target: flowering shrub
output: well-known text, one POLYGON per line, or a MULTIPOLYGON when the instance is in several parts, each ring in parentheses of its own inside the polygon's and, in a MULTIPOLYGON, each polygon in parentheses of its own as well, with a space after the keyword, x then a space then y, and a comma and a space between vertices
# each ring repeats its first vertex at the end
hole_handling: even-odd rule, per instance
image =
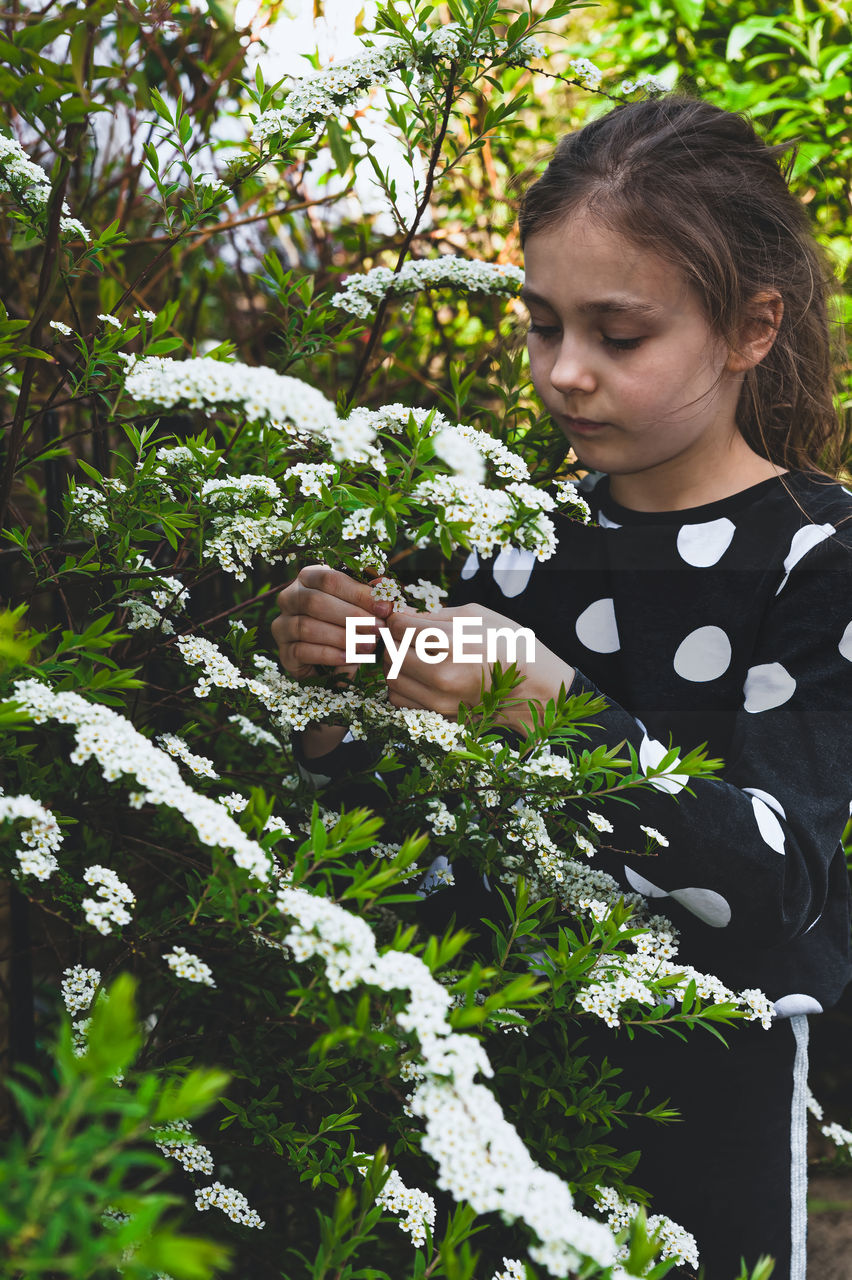
MULTIPOLYGON (((601 1021, 628 1034, 690 1032, 772 1017, 762 992, 734 992, 679 958, 674 927, 595 868, 594 854, 611 829, 597 802, 650 785, 673 793, 716 766, 700 747, 584 750, 581 733, 603 706, 587 696, 556 700, 523 742, 500 732, 500 709, 517 682, 511 667, 455 718, 392 706, 382 675, 367 664, 345 688, 328 675, 298 683, 273 660, 268 629, 277 590, 307 562, 379 580, 377 596, 438 608, 467 553, 521 546, 545 562, 555 551, 554 511, 589 520, 565 457, 531 401, 512 317, 521 276, 510 237, 482 232, 473 163, 492 174, 503 135, 527 147, 548 127, 545 97, 524 95, 542 61, 572 94, 601 92, 601 73, 563 37, 568 0, 534 10, 450 4, 443 24, 425 3, 381 9, 359 55, 269 87, 246 63, 256 32, 235 32, 217 7, 210 23, 190 7, 133 17, 108 0, 99 8, 56 7, 51 21, 8 23, 6 96, 17 107, 0 144, 0 190, 11 236, 3 316, 2 593, 11 606, 0 627, 3 874, 12 880, 15 934, 33 933, 33 970, 12 975, 16 1025, 30 1024, 11 1056, 43 1066, 62 1003, 71 1019, 57 1058, 64 1083, 98 1058, 101 1085, 80 1104, 115 1119, 117 1160, 106 1201, 55 1184, 101 1252, 75 1254, 67 1275, 208 1276, 216 1266, 255 1277, 664 1275, 677 1261, 695 1266, 694 1242, 629 1182, 636 1156, 616 1156, 605 1137, 631 1103, 608 1066, 581 1057, 583 1029, 601 1021), (406 156, 426 166, 414 213, 405 221, 392 178, 370 157, 398 226, 390 247, 365 248, 365 218, 324 230, 305 178, 325 139, 338 179, 355 168, 359 113, 379 85, 406 156), (312 721, 340 723, 375 747, 376 812, 350 806, 294 762, 294 735, 312 721), (418 887, 442 894, 461 850, 496 886, 494 919, 430 938, 418 914, 418 887), (543 1081, 535 1125, 500 1102, 504 1084, 543 1081), (164 1168, 170 1197, 193 1235, 158 1247, 164 1168), (86 134, 120 106, 131 143, 86 134), (118 970, 133 971, 141 1030, 124 979, 104 991, 118 970), (293 265, 269 244, 293 244, 293 265)), ((40 1138, 11 1152, 3 1175, 54 1173, 34 1098, 16 1086, 14 1123, 40 1138)), ((14 1269, 51 1273, 50 1236, 6 1223, 14 1269)), ((646 827, 649 851, 667 837, 646 827)))

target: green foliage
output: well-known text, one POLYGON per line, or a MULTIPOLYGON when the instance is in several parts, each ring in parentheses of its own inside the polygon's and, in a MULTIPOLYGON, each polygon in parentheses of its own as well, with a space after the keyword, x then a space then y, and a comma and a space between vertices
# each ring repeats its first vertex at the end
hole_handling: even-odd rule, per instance
POLYGON ((8 1278, 61 1275, 72 1280, 96 1280, 117 1272, 143 1280, 167 1270, 176 1280, 206 1280, 228 1264, 229 1250, 214 1242, 183 1233, 174 1214, 185 1207, 182 1197, 161 1190, 168 1162, 153 1149, 155 1121, 192 1119, 208 1109, 228 1079, 217 1070, 198 1071, 175 1086, 165 1086, 159 1072, 133 1070, 142 1039, 137 1021, 134 981, 126 973, 117 978, 94 1005, 83 1054, 75 1052, 69 1018, 62 1017, 50 1075, 30 1069, 5 1082, 16 1104, 19 1122, 0 1159, 0 1256, 8 1278))

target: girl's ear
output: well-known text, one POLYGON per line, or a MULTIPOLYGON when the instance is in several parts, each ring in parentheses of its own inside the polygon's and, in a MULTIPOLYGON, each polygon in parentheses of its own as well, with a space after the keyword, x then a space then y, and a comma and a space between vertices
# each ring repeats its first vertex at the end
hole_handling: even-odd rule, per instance
POLYGON ((758 364, 765 358, 774 343, 783 315, 784 305, 780 294, 773 289, 754 294, 746 307, 746 316, 739 330, 739 340, 736 348, 731 348, 726 365, 728 371, 736 373, 744 372, 758 364))

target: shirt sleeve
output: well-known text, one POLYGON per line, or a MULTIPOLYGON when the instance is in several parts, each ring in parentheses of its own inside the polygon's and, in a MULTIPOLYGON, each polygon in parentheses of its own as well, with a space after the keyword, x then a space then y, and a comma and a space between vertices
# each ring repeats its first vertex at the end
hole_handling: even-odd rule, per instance
MULTIPOLYGON (((636 809, 613 803, 594 805, 605 812, 615 830, 606 840, 619 851, 627 885, 653 899, 672 899, 704 923, 759 948, 772 948, 801 936, 819 919, 831 890, 830 868, 848 818, 852 776, 852 543, 840 534, 813 548, 779 584, 765 613, 750 660, 730 748, 721 775, 690 779, 677 773, 676 763, 652 783, 653 790, 638 789, 629 793, 636 809), (652 856, 634 852, 647 846, 641 824, 662 833, 668 844, 652 846, 652 856)), ((624 708, 610 701, 590 732, 589 747, 626 741, 634 745, 643 773, 659 765, 668 748, 624 708)), ((579 671, 568 693, 590 691, 607 696, 579 671)))

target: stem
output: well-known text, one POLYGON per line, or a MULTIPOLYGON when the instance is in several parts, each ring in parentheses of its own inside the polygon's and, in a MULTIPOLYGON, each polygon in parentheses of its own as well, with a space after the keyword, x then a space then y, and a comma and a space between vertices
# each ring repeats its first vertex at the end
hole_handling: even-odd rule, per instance
MULTIPOLYGON (((429 205, 434 185, 437 166, 448 127, 454 98, 456 64, 452 62, 450 76, 446 89, 441 125, 432 149, 423 196, 416 210, 412 225, 407 232, 399 253, 394 272, 400 271, 415 235, 420 221, 429 205)), ((386 293, 378 307, 368 339, 344 405, 347 410, 353 402, 358 388, 366 372, 370 358, 379 338, 385 313, 388 307, 390 295, 386 293)))

